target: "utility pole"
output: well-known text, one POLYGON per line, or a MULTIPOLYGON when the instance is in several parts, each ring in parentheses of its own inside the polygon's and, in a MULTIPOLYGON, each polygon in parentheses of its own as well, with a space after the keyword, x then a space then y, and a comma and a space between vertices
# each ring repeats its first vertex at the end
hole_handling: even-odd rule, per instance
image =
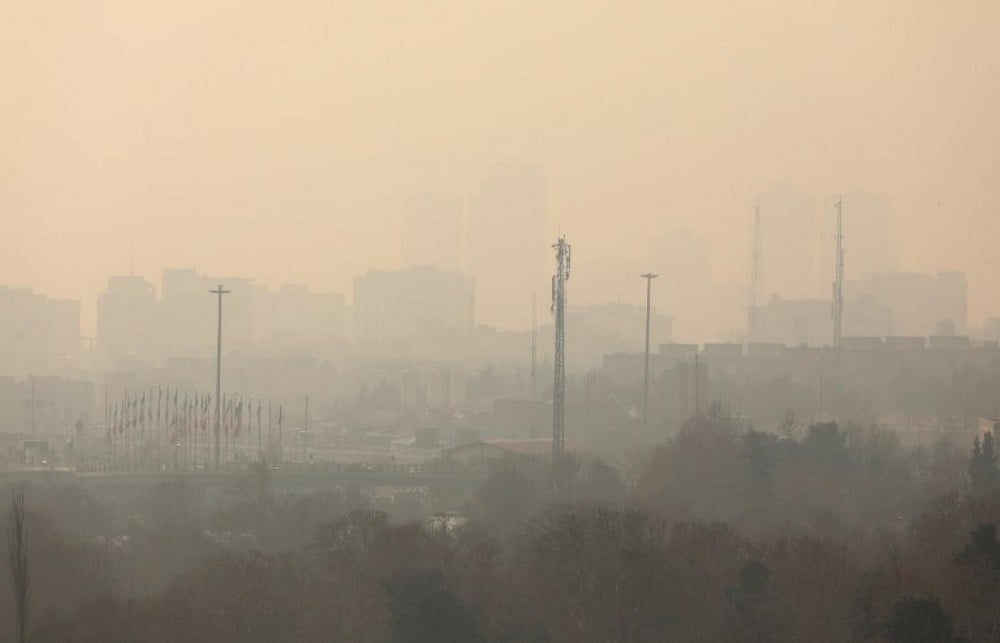
POLYGON ((651 291, 651 281, 659 275, 652 273, 644 273, 639 276, 646 280, 646 315, 645 338, 644 371, 644 377, 642 401, 642 431, 644 435, 648 435, 649 428, 648 421, 649 372, 650 353, 651 291))
POLYGON ((696 426, 700 419, 700 369, 698 348, 696 345, 694 359, 694 408, 696 426))
POLYGON ((214 432, 215 452, 214 457, 216 470, 220 467, 221 455, 220 449, 221 445, 221 357, 222 335, 222 301, 223 295, 232 292, 224 289, 221 282, 216 289, 208 291, 218 296, 218 306, 216 379, 215 412, 214 432))
POLYGON ((306 462, 308 453, 307 442, 309 434, 309 397, 307 396, 305 400, 304 430, 302 434, 302 441, 303 463, 306 462))
POLYGON ((565 236, 560 236, 557 242, 551 247, 556 250, 557 268, 556 274, 552 278, 552 312, 555 317, 555 330, 553 414, 552 462, 557 476, 564 456, 565 418, 565 328, 566 282, 570 277, 571 247, 565 240, 565 236))
POLYGON ((35 377, 31 375, 31 409, 30 413, 31 431, 33 438, 37 437, 36 432, 36 421, 35 417, 36 407, 36 400, 35 377))
POLYGON ((838 197, 835 207, 837 212, 836 259, 835 280, 833 284, 832 310, 834 327, 833 336, 833 349, 840 349, 842 337, 844 262, 844 257, 842 217, 842 197, 838 197))
POLYGON ((750 282, 750 300, 746 335, 748 344, 757 340, 757 327, 758 323, 757 310, 760 291, 762 272, 761 262, 762 254, 762 239, 760 209, 759 200, 754 210, 753 225, 752 254, 750 282))
POLYGON ((537 295, 533 294, 532 298, 531 331, 531 353, 530 376, 530 398, 531 402, 530 411, 530 434, 533 438, 537 437, 536 432, 537 381, 537 295))

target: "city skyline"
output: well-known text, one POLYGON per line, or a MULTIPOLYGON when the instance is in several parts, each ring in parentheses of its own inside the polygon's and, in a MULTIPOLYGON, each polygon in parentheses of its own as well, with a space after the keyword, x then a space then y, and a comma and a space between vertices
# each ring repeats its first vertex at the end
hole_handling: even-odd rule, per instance
MULTIPOLYGON (((513 159, 541 166, 547 182, 546 245, 561 232, 573 238, 580 262, 631 256, 669 227, 712 240, 716 282, 745 281, 754 194, 781 182, 820 199, 855 190, 881 195, 893 212, 898 266, 917 272, 962 269, 970 278, 970 319, 983 321, 997 297, 991 250, 975 241, 1000 235, 993 152, 1000 144, 1000 96, 982 79, 997 76, 998 47, 990 29, 1000 8, 974 1, 965 12, 899 2, 808 8, 783 0, 761 7, 706 4, 682 9, 659 3, 638 3, 628 13, 591 5, 571 20, 552 7, 491 7, 483 11, 443 4, 407 9, 358 8, 346 15, 307 2, 291 12, 260 2, 247 2, 236 12, 185 1, 155 11, 149 20, 134 12, 90 11, 69 6, 49 16, 28 5, 4 22, 0 51, 10 64, 0 109, 8 135, 0 151, 0 202, 7 224, 0 248, 0 281, 90 301, 108 274, 151 273, 171 265, 197 265, 211 274, 256 274, 264 284, 305 283, 318 290, 346 290, 352 276, 372 267, 392 267, 400 260, 397 228, 403 195, 428 191, 449 193, 466 202, 476 196, 484 166, 513 159)), ((84 320, 94 320, 94 307, 84 305, 84 320)))
MULTIPOLYGON (((718 240, 701 237, 688 228, 664 228, 632 257, 597 257, 578 266, 584 276, 574 284, 574 295, 580 302, 597 305, 623 302, 635 305, 641 303, 641 287, 635 287, 633 273, 649 265, 665 273, 661 308, 671 314, 683 309, 681 328, 698 328, 705 341, 716 341, 740 325, 730 303, 714 299, 732 299, 734 288, 749 291, 749 274, 735 275, 732 281, 720 281, 716 262, 718 240), (701 322, 722 310, 735 318, 722 325, 707 329, 701 322), (680 282, 669 278, 679 273, 685 277, 680 282)), ((760 306, 774 295, 784 299, 825 299, 833 268, 829 210, 834 197, 800 192, 786 184, 778 184, 754 197, 756 203, 768 202, 762 210, 766 240, 780 234, 764 244, 763 274, 760 306), (783 249, 800 241, 802 248, 797 254, 788 254, 783 249), (792 208, 781 200, 800 199, 792 208), (773 265, 776 251, 779 255, 778 266, 773 265)), ((394 260, 355 271, 339 287, 321 288, 314 282, 267 281, 258 274, 239 276, 235 269, 218 273, 252 284, 256 288, 304 287, 315 292, 337 292, 350 302, 355 279, 370 271, 398 270, 430 264, 475 278, 473 262, 463 258, 470 253, 469 208, 459 207, 460 198, 444 192, 423 192, 403 198, 397 223, 388 225, 387 245, 396 244, 401 250, 394 260), (422 216, 438 216, 434 208, 443 208, 449 223, 457 223, 459 230, 446 237, 446 251, 439 262, 433 259, 434 232, 424 230, 418 237, 413 203, 423 208, 422 216), (406 247, 419 244, 417 251, 406 247), (456 212, 462 215, 453 221, 456 212)), ((912 270, 898 262, 891 213, 883 197, 853 190, 844 197, 848 208, 857 203, 858 211, 847 210, 848 277, 854 279, 868 274, 897 272, 931 275, 965 271, 943 268, 927 271, 912 270), (875 222, 866 239, 858 240, 856 234, 869 222, 875 222)), ((92 337, 96 335, 98 296, 110 277, 138 277, 197 270, 169 265, 147 272, 136 269, 134 255, 130 255, 128 271, 109 273, 92 297, 77 293, 62 298, 80 302, 81 336, 92 337)), ((982 326, 1000 314, 999 309, 974 305, 977 285, 969 279, 968 328, 982 326), (979 318, 973 314, 977 308, 982 311, 979 318)), ((477 323, 507 330, 525 330, 518 317, 530 318, 528 301, 506 319, 515 323, 506 325, 481 312, 482 302, 477 300, 477 323)), ((34 290, 53 299, 53 292, 43 291, 37 284, 5 284, 9 288, 34 290)), ((528 299, 527 289, 506 299, 528 299)), ((536 250, 549 250, 544 239, 536 250)), ((747 302, 739 301, 741 311, 747 302)))
POLYGON ((7 585, 0 585, 0 639, 24 641, 583 641, 995 641, 1000 590, 1000 288, 991 240, 1000 237, 1000 3, 896 0, 635 2, 227 0, 11 2, 0 2, 0 485, 7 498, 7 585))

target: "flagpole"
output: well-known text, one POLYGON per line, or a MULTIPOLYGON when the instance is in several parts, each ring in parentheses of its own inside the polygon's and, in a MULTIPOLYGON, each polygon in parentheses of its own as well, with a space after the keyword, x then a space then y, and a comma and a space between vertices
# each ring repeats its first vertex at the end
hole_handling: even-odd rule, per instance
POLYGON ((107 387, 105 382, 104 391, 104 425, 106 436, 105 434, 106 439, 110 436, 109 429, 109 419, 108 396, 107 387))
POLYGON ((125 443, 125 466, 129 471, 131 468, 131 451, 132 447, 131 440, 132 419, 134 416, 134 408, 135 402, 133 397, 131 394, 127 394, 128 402, 128 411, 126 414, 126 423, 123 436, 125 443))

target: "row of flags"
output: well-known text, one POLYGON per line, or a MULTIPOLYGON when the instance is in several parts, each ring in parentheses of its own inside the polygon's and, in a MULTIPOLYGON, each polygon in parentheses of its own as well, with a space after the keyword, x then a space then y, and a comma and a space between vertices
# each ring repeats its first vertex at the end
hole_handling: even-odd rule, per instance
MULTIPOLYGON (((123 435, 130 431, 169 430, 172 435, 179 436, 214 431, 215 419, 215 406, 211 395, 197 393, 191 394, 174 389, 159 387, 155 390, 126 391, 120 400, 108 404, 106 411, 107 423, 106 432, 109 437, 123 435)), ((238 436, 244 430, 259 432, 265 421, 269 429, 274 419, 274 410, 270 402, 265 406, 261 400, 245 399, 239 393, 222 396, 220 424, 221 432, 238 436)), ((280 432, 283 420, 283 408, 279 405, 276 410, 277 426, 280 432)))

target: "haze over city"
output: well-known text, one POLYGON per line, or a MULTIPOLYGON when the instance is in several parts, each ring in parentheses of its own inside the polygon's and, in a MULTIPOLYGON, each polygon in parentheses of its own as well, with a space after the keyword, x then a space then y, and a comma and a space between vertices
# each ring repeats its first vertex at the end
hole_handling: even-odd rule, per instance
POLYGON ((552 3, 434 0, 425 3, 35 1, 7 0, 0 9, 0 546, 0 637, 18 641, 334 641, 352 643, 609 643, 678 641, 920 643, 996 642, 1000 628, 1000 296, 992 240, 1000 236, 1000 4, 978 0, 948 4, 917 1, 552 3))
MULTIPOLYGON (((405 194, 442 191, 466 202, 475 196, 484 166, 511 160, 539 165, 547 181, 546 241, 560 231, 573 237, 581 268, 592 262, 633 272, 631 264, 607 261, 648 259, 650 240, 673 228, 689 229, 712 244, 712 278, 723 283, 747 280, 751 214, 756 194, 783 183, 818 199, 860 190, 886 199, 901 270, 963 270, 969 275, 971 320, 983 321, 997 297, 990 246, 976 241, 1000 234, 995 187, 1000 105, 994 78, 1000 58, 990 27, 998 16, 994 2, 969 2, 959 12, 933 3, 853 2, 807 7, 792 2, 671 4, 638 2, 629 7, 445 2, 410 7, 361 5, 179 2, 140 8, 114 2, 50 7, 17 1, 2 8, 3 95, 0 203, 8 223, 0 254, 4 282, 82 301, 85 334, 95 328, 94 298, 108 275, 135 272, 154 279, 164 267, 196 266, 212 274, 238 274, 275 286, 288 281, 348 293, 353 276, 370 268, 400 266, 399 211, 405 194)), ((602 301, 583 278, 573 286, 577 301, 602 301)), ((641 303, 641 286, 619 292, 626 302, 641 303)), ((515 319, 479 319, 512 326, 515 319)))

